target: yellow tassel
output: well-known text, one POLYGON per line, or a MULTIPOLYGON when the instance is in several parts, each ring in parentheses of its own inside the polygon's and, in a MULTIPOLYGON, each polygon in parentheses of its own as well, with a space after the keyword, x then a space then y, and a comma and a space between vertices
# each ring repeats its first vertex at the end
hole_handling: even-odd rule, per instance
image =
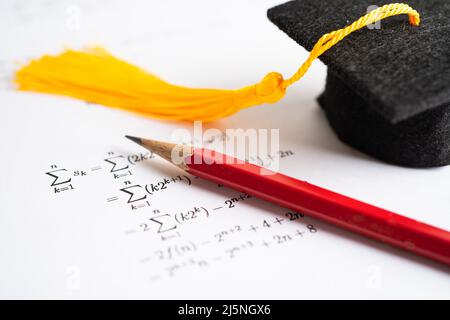
POLYGON ((44 56, 17 71, 15 80, 19 90, 65 95, 91 102, 135 112, 157 118, 176 120, 197 120, 210 121, 228 116, 244 108, 265 103, 275 103, 284 97, 287 88, 302 77, 307 72, 314 60, 351 33, 377 21, 396 15, 408 14, 410 23, 417 26, 421 23, 419 13, 408 5, 395 3, 383 6, 369 13, 345 28, 326 34, 319 39, 306 61, 291 78, 284 80, 281 74, 273 72, 265 76, 259 83, 236 90, 204 89, 187 88, 170 84, 148 72, 116 58, 101 48, 90 48, 84 51, 69 50, 57 56, 44 56))

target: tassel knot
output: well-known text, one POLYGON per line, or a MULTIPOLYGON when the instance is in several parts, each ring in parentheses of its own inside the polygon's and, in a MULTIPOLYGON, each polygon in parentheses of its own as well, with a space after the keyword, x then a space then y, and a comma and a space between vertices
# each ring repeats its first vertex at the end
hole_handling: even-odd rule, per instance
POLYGON ((265 103, 274 103, 278 101, 284 97, 286 90, 285 82, 282 75, 276 72, 271 72, 264 77, 259 83, 239 89, 234 91, 235 93, 235 97, 234 102, 230 109, 231 109, 233 113, 241 109, 265 103))
POLYGON ((284 82, 283 76, 279 73, 275 72, 271 72, 262 79, 260 83, 256 84, 255 89, 256 99, 262 103, 274 103, 278 101, 283 98, 286 92, 286 88, 283 86, 284 82))

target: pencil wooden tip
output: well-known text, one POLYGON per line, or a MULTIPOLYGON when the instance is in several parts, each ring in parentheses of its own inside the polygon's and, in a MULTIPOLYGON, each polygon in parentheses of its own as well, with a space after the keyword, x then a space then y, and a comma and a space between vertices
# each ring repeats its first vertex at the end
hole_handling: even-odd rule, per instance
POLYGON ((126 137, 132 141, 144 147, 153 153, 158 155, 164 159, 170 162, 183 169, 183 170, 187 170, 187 167, 184 161, 184 157, 179 157, 181 153, 181 155, 188 156, 192 155, 193 151, 193 147, 191 146, 179 145, 171 143, 154 140, 135 137, 126 135, 126 137), (172 152, 174 152, 177 157, 174 159, 172 152))

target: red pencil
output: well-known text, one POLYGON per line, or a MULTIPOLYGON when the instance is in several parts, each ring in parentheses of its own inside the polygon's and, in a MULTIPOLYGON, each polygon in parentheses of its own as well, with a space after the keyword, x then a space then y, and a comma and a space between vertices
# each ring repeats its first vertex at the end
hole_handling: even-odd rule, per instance
POLYGON ((188 172, 193 175, 221 184, 248 194, 330 223, 346 229, 440 262, 450 266, 450 232, 417 221, 400 215, 316 186, 275 172, 268 174, 268 170, 260 167, 211 150, 183 146, 186 157, 179 159, 172 158, 172 151, 177 145, 169 143, 127 136, 130 139, 188 172), (265 174, 261 175, 261 170, 265 170, 265 174))

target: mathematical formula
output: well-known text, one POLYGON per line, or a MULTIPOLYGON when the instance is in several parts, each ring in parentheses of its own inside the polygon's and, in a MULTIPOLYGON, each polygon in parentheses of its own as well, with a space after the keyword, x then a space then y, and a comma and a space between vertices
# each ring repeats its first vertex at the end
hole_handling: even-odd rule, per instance
MULTIPOLYGON (((153 160, 155 156, 151 153, 121 154, 111 151, 97 163, 81 168, 70 168, 55 164, 50 165, 45 174, 48 178, 49 193, 56 197, 62 197, 69 192, 82 192, 83 180, 90 180, 89 183, 96 183, 96 177, 106 178, 114 187, 116 193, 103 195, 103 204, 106 210, 110 206, 119 206, 124 215, 133 215, 135 223, 129 224, 123 232, 126 239, 148 236, 157 241, 157 247, 148 252, 143 252, 141 256, 136 258, 137 263, 144 268, 150 267, 149 280, 154 281, 168 277, 175 277, 184 270, 206 268, 228 260, 232 260, 259 250, 276 250, 277 247, 300 241, 305 241, 319 231, 317 227, 301 213, 280 208, 279 213, 269 218, 265 217, 257 222, 247 224, 237 223, 231 218, 214 230, 210 230, 199 238, 192 239, 184 234, 184 227, 189 226, 199 226, 208 225, 217 218, 226 219, 230 213, 238 211, 244 203, 260 201, 247 194, 228 190, 227 194, 233 194, 218 201, 200 199, 196 205, 188 205, 181 202, 166 208, 160 208, 157 200, 164 196, 176 196, 189 190, 200 183, 201 179, 183 172, 172 176, 149 178, 140 177, 138 167, 142 164, 153 160)), ((276 157, 283 158, 294 156, 294 152, 290 150, 283 150, 274 155, 259 156, 248 161, 262 165, 266 164, 276 157)), ((210 184, 212 188, 225 189, 222 185, 210 184)), ((223 139, 222 135, 214 139, 223 139)))

